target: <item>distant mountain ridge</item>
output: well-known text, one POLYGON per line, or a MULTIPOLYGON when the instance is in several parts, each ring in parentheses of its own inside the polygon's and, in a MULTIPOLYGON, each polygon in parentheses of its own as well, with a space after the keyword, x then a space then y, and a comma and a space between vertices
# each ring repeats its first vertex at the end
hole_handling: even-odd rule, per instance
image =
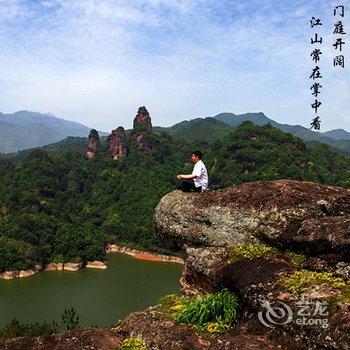
MULTIPOLYGON (((57 117, 51 114, 42 114, 40 113, 23 110, 10 114, 6 114, 0 113, 0 152, 12 152, 29 148, 42 146, 56 142, 71 136, 86 137, 92 129, 82 124, 57 117)), ((107 133, 101 132, 101 135, 107 135, 107 133)))
MULTIPOLYGON (((306 142, 315 142, 324 143, 348 153, 350 153, 350 132, 343 129, 337 129, 324 132, 316 132, 304 127, 297 125, 281 124, 269 118, 263 112, 239 114, 229 113, 221 113, 212 117, 198 118, 183 121, 170 127, 154 127, 155 130, 164 130, 174 137, 180 139, 188 139, 207 142, 220 137, 229 131, 232 127, 236 127, 245 121, 249 120, 255 124, 261 126, 268 123, 281 130, 292 134, 302 139, 306 142)), ((0 113, 0 152, 5 153, 15 152, 21 150, 48 145, 65 139, 68 137, 87 137, 91 128, 79 123, 56 117, 50 113, 44 114, 26 111, 19 111, 12 114, 4 114, 0 113)), ((108 133, 99 131, 100 136, 107 136, 108 133)))
POLYGON ((306 141, 314 141, 327 144, 346 152, 350 152, 350 133, 342 129, 338 129, 325 132, 316 132, 302 126, 298 125, 281 124, 269 118, 262 112, 256 113, 249 113, 238 115, 231 113, 221 113, 213 117, 218 120, 224 122, 230 126, 235 127, 247 120, 251 121, 255 124, 261 126, 268 123, 281 130, 292 134, 306 141))
POLYGON ((212 117, 200 118, 196 118, 180 122, 170 127, 161 129, 170 133, 173 137, 181 139, 186 138, 199 141, 210 141, 214 139, 222 137, 228 131, 246 121, 250 121, 259 126, 268 124, 281 130, 292 134, 302 139, 308 143, 316 142, 320 143, 324 143, 348 153, 350 153, 350 133, 342 129, 338 129, 325 132, 316 132, 302 126, 298 125, 281 124, 269 118, 262 112, 256 113, 247 113, 238 115, 233 113, 221 113, 212 117))
POLYGON ((350 133, 343 129, 336 129, 324 132, 316 132, 304 127, 299 125, 281 124, 269 118, 262 112, 255 113, 248 113, 237 115, 233 113, 221 113, 212 117, 231 126, 237 126, 243 122, 247 120, 251 121, 255 124, 260 126, 269 123, 275 127, 282 128, 289 132, 293 131, 304 130, 311 134, 315 134, 322 137, 327 137, 331 138, 335 140, 350 140, 350 133))

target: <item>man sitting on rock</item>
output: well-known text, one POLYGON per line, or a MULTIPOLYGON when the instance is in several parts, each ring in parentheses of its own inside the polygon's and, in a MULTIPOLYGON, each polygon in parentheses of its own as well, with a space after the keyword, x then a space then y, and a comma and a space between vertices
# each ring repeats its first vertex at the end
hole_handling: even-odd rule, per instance
POLYGON ((180 189, 184 192, 202 192, 207 190, 208 186, 208 177, 207 170, 204 164, 201 159, 202 159, 202 153, 199 151, 194 151, 191 157, 191 161, 195 164, 191 175, 182 175, 184 174, 177 175, 178 180, 183 180, 181 186, 178 186, 178 189, 180 189))

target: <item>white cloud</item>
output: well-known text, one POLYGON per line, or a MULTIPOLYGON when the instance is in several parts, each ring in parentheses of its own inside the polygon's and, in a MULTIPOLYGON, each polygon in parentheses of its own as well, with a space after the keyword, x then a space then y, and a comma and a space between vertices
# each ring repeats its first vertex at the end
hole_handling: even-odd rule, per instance
MULTIPOLYGON (((332 34, 326 31, 333 25, 332 6, 317 1, 296 1, 292 4, 270 1, 178 0, 46 0, 32 2, 28 0, 0 1, 0 110, 6 113, 21 109, 48 111, 101 129, 110 130, 121 124, 129 128, 139 105, 145 105, 150 109, 155 124, 168 125, 192 116, 208 116, 224 111, 239 113, 262 110, 277 121, 294 124, 307 124, 313 113, 309 105, 310 97, 308 75, 313 64, 309 56, 311 52, 309 18, 314 15, 324 18, 324 86, 324 109, 321 114, 325 130, 337 127, 350 129, 349 116, 350 109, 346 99, 349 88, 349 70, 335 71, 330 62, 334 53, 331 48, 332 34)), ((347 46, 344 55, 350 57, 347 46)), ((350 29, 349 17, 346 28, 350 29)))

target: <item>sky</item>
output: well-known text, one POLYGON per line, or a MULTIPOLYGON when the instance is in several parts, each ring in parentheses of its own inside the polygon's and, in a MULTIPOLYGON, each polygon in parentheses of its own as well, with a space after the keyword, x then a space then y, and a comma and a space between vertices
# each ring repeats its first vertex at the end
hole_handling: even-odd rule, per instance
POLYGON ((109 131, 120 126, 130 128, 139 106, 147 106, 154 125, 167 126, 192 118, 213 116, 222 112, 242 113, 261 112, 277 122, 308 127, 315 114, 310 104, 314 101, 310 88, 313 82, 310 76, 315 65, 310 55, 315 48, 321 49, 321 59, 318 63, 322 77, 316 81, 323 85, 318 99, 322 104, 319 109, 322 131, 340 128, 350 131, 350 6, 347 1, 311 0, 74 0, 0 0, 0 113, 12 113, 21 109, 53 114, 100 130, 109 131), (334 25, 340 19, 343 23, 346 35, 341 36, 345 42, 341 53, 332 46, 339 36, 333 34, 334 25), (333 57, 342 53, 345 58, 345 68, 333 67, 333 57), (333 16, 334 6, 345 4, 345 17, 333 16), (310 20, 313 16, 321 20, 322 26, 310 27, 310 20), (322 44, 310 44, 316 32, 323 40, 322 44))

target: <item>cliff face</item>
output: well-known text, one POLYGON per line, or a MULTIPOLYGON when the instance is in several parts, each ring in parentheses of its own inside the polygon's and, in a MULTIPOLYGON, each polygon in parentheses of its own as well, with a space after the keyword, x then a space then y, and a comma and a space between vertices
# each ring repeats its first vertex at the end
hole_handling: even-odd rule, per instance
POLYGON ((118 128, 112 131, 111 135, 108 136, 107 143, 107 150, 114 160, 122 159, 126 157, 128 153, 127 146, 127 142, 126 135, 125 131, 123 127, 118 127, 118 128))
MULTIPOLYGON (((267 309, 266 305, 282 306, 276 303, 283 302, 287 304, 294 318, 286 322, 280 322, 277 327, 290 335, 299 337, 308 349, 350 349, 350 281, 350 190, 343 188, 298 181, 280 180, 267 182, 251 182, 218 191, 211 191, 201 194, 183 193, 175 190, 162 198, 155 211, 154 224, 159 236, 168 247, 186 249, 187 259, 181 280, 182 290, 185 294, 195 294, 201 291, 213 292, 226 287, 239 294, 248 314, 256 320, 259 313, 263 314, 267 309), (300 306, 300 300, 307 300, 313 305, 319 303, 327 305, 328 328, 308 324, 300 326, 296 320, 300 306)), ((264 327, 271 332, 276 331, 276 327, 271 329, 264 327)))
POLYGON ((88 143, 87 147, 86 154, 88 158, 93 158, 100 147, 100 141, 98 131, 94 129, 92 129, 89 134, 88 139, 88 143))

